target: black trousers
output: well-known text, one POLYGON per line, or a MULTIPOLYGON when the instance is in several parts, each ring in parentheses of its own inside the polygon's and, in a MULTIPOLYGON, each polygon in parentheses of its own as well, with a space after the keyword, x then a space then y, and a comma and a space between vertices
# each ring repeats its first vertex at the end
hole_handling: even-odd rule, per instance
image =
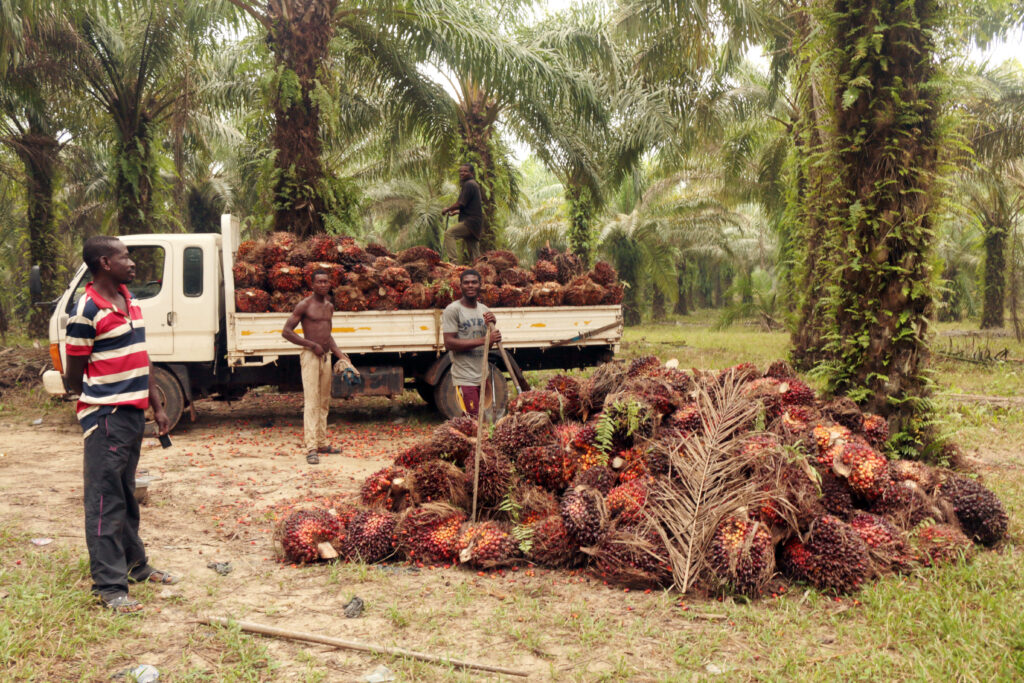
POLYGON ((133 569, 147 567, 146 553, 138 532, 140 517, 139 506, 134 496, 136 471, 139 459, 145 421, 144 412, 138 408, 121 406, 113 413, 100 418, 96 429, 85 439, 84 487, 85 530, 94 594, 106 595, 128 591, 128 573, 133 569))

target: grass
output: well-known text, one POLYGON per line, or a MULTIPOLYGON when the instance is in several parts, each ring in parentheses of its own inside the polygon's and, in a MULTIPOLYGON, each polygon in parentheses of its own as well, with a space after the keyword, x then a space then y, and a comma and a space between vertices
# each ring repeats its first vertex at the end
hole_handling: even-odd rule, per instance
MULTIPOLYGON (((874 581, 856 595, 837 600, 800 585, 753 603, 613 590, 596 581, 550 573, 516 580, 457 571, 424 572, 407 576, 360 565, 328 565, 285 576, 285 581, 318 581, 326 599, 342 603, 355 593, 367 600, 367 617, 387 624, 390 644, 462 658, 506 662, 525 657, 541 662, 536 678, 571 681, 808 680, 1018 680, 1024 677, 1024 585, 1021 520, 1024 515, 1024 410, 958 402, 952 395, 939 398, 945 427, 976 460, 987 484, 999 495, 1011 514, 1010 538, 996 551, 981 551, 972 562, 874 581)), ((0 680, 100 680, 134 662, 132 654, 146 651, 145 625, 153 616, 127 620, 103 613, 90 602, 84 551, 32 546, 16 522, 0 527, 0 604, 0 680)), ((340 661, 349 681, 383 663, 403 681, 480 681, 480 674, 406 659, 338 654, 329 666, 325 652, 248 636, 236 628, 192 628, 168 677, 183 681, 338 680, 340 661)), ((743 326, 713 332, 707 313, 626 330, 622 351, 625 358, 649 354, 678 358, 682 367, 723 367, 747 360, 761 365, 786 355, 788 336, 743 326)), ((1024 378, 1013 363, 978 365, 941 358, 934 366, 939 393, 1024 394, 1024 378)), ((23 394, 5 401, 5 416, 32 408, 45 398, 23 394)), ((1010 358, 1024 358, 1024 346, 1007 337, 989 341, 1007 347, 1010 358)), ((207 608, 229 597, 214 592, 207 608)), ((359 406, 359 419, 374 419, 362 414, 378 404, 359 406)), ((268 603, 261 616, 280 614, 268 603)), ((147 605, 154 589, 141 587, 147 605)), ((957 326, 940 326, 940 331, 957 331, 957 326)))

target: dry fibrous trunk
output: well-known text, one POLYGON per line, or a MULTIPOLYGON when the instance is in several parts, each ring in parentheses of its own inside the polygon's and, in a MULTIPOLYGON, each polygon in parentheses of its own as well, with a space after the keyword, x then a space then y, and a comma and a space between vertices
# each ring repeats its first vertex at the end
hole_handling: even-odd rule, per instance
POLYGON ((475 177, 480 186, 483 215, 481 234, 481 246, 483 250, 493 249, 496 245, 493 223, 496 211, 496 200, 494 194, 496 176, 491 146, 498 109, 496 103, 490 99, 482 88, 466 85, 464 87, 466 100, 463 105, 461 126, 464 144, 469 158, 461 161, 471 161, 475 168, 475 177))
POLYGON ((274 127, 270 141, 275 150, 275 228, 304 236, 323 230, 323 217, 326 207, 323 191, 322 139, 320 133, 320 112, 313 94, 319 72, 325 63, 334 29, 332 19, 339 0, 269 0, 266 9, 268 24, 267 42, 279 71, 277 91, 274 95, 274 127))
MULTIPOLYGON (((851 394, 865 409, 891 418, 897 430, 911 430, 926 409, 928 383, 924 373, 934 289, 929 261, 933 242, 934 185, 941 137, 936 125, 938 107, 935 98, 933 50, 930 36, 935 24, 936 5, 930 0, 907 3, 891 0, 838 0, 834 6, 834 41, 843 46, 833 107, 837 119, 838 175, 843 195, 837 211, 841 238, 836 253, 840 269, 834 282, 831 310, 835 323, 830 351, 836 363, 831 385, 837 392, 851 394)), ((910 437, 920 445, 920 434, 910 437)))
POLYGON ((1000 225, 988 224, 983 226, 984 232, 985 262, 983 286, 983 306, 980 329, 1002 328, 1004 323, 1006 259, 1005 255, 1006 241, 1008 232, 1006 228, 1000 225))

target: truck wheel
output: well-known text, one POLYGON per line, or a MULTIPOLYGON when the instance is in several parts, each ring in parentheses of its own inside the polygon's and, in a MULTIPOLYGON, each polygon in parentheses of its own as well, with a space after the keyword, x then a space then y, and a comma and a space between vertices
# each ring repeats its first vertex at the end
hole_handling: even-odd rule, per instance
MULTIPOLYGON (((449 419, 456 417, 463 414, 452 378, 450 370, 446 370, 440 382, 434 388, 434 403, 440 413, 449 419)), ((494 406, 489 410, 495 421, 506 414, 508 399, 507 381, 503 373, 494 365, 489 364, 491 382, 494 388, 494 406)))
POLYGON ((416 380, 414 385, 417 392, 428 405, 435 406, 435 398, 434 394, 435 388, 426 382, 421 380, 416 380))
MULTIPOLYGON (((176 377, 168 371, 160 367, 154 367, 150 379, 155 385, 158 394, 163 402, 164 408, 169 420, 170 430, 173 430, 183 414, 185 400, 182 388, 176 377)), ((146 416, 145 436, 154 438, 157 434, 157 430, 151 409, 147 409, 146 416)))

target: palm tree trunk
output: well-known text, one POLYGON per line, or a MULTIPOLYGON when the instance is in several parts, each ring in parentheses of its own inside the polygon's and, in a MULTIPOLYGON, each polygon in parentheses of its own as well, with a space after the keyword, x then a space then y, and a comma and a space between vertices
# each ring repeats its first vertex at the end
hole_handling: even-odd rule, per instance
POLYGON ((583 262, 586 268, 591 267, 593 246, 593 219, 595 211, 593 199, 588 187, 576 185, 570 185, 566 190, 570 221, 568 233, 568 237, 570 248, 583 262))
POLYGON ((677 298, 674 309, 674 313, 678 315, 688 315, 688 310, 687 299, 689 294, 688 289, 688 280, 685 261, 682 261, 677 264, 677 298))
POLYGON ((150 124, 145 115, 140 114, 136 122, 133 117, 126 121, 119 132, 120 137, 115 150, 114 192, 118 203, 118 223, 120 234, 131 234, 153 232, 149 224, 153 195, 153 188, 156 169, 152 153, 152 145, 150 124))
POLYGON ((483 215, 480 242, 482 251, 492 249, 496 246, 495 219, 497 204, 495 196, 496 175, 491 147, 496 115, 494 104, 489 102, 485 92, 481 89, 475 89, 467 95, 462 114, 463 143, 466 149, 467 159, 463 160, 473 162, 475 169, 475 177, 480 186, 483 215))
POLYGON ((319 108, 312 97, 318 73, 327 61, 330 40, 334 34, 332 19, 339 0, 268 0, 265 14, 269 22, 267 41, 280 73, 276 89, 273 94, 274 128, 270 140, 275 150, 275 228, 304 236, 323 231, 323 218, 327 205, 324 194, 324 173, 321 159, 322 141, 320 133, 319 108))
MULTIPOLYGON (((56 234, 53 203, 54 185, 60 146, 52 135, 33 133, 27 133, 17 140, 15 150, 25 169, 29 259, 31 264, 39 265, 42 285, 42 296, 44 301, 54 299, 59 287, 56 277, 60 261, 60 242, 56 234)), ((29 322, 29 331, 34 336, 46 336, 50 312, 44 307, 33 307, 29 322)))
POLYGON ((657 285, 653 286, 652 301, 652 318, 656 321, 663 321, 667 316, 667 309, 665 295, 657 285))
POLYGON ((985 264, 983 287, 983 306, 980 329, 1002 328, 1004 323, 1005 295, 1005 271, 1006 267, 1005 248, 1008 231, 1001 225, 986 224, 982 227, 984 232, 985 264))

